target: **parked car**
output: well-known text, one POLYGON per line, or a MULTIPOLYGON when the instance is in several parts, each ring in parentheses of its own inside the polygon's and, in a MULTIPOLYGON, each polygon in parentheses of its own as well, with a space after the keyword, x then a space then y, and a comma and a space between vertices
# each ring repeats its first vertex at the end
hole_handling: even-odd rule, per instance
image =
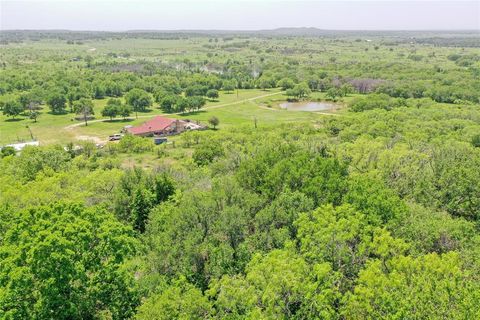
POLYGON ((120 140, 123 136, 123 134, 113 134, 115 135, 110 135, 109 137, 109 141, 115 141, 120 140))

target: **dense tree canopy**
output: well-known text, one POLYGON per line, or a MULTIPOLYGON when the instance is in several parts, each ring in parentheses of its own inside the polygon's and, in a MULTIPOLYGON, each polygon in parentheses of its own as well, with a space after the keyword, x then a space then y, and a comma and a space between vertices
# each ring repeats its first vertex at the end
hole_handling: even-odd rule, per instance
POLYGON ((115 318, 127 317, 133 313, 136 303, 135 294, 132 289, 133 277, 122 266, 123 262, 135 252, 136 242, 132 235, 132 231, 114 219, 112 215, 99 208, 88 208, 78 205, 60 203, 14 212, 4 215, 1 224, 2 235, 0 284, 2 288, 0 292, 0 317, 8 319, 43 319, 47 318, 64 319, 76 319, 110 317, 115 318))

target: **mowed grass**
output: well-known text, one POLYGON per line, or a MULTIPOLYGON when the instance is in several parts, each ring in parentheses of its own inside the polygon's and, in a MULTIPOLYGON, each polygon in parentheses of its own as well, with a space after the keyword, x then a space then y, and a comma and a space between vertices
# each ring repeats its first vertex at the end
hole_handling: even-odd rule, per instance
MULTIPOLYGON (((51 114, 45 105, 37 122, 21 116, 14 120, 8 118, 0 114, 0 145, 23 141, 30 141, 32 136, 42 144, 65 143, 79 139, 90 139, 100 141, 105 141, 109 135, 119 132, 125 125, 138 125, 155 116, 164 113, 154 105, 149 112, 139 112, 137 120, 134 113, 127 121, 120 118, 111 121, 101 116, 101 111, 108 99, 94 100, 95 110, 95 120, 103 121, 90 121, 86 127, 82 121, 74 120, 75 115, 71 113, 56 115, 51 114)), ((219 128, 249 124, 253 126, 256 120, 258 126, 285 122, 310 121, 317 119, 323 115, 309 112, 296 112, 280 110, 274 106, 287 98, 279 89, 262 90, 256 89, 240 90, 229 93, 221 92, 218 101, 209 101, 203 110, 195 113, 179 115, 175 114, 163 114, 167 117, 183 119, 188 119, 206 124, 212 116, 216 116, 220 121, 219 128)), ((315 94, 314 98, 322 98, 322 96, 315 94)))

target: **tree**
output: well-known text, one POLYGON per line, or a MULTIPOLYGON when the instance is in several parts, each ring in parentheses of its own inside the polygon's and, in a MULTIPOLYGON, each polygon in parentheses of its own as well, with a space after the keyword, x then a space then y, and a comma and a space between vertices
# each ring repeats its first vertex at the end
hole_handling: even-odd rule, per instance
POLYGON ((16 116, 17 116, 24 111, 24 109, 20 103, 18 101, 14 100, 10 100, 5 102, 4 103, 3 110, 3 114, 7 116, 11 116, 14 120, 16 116))
POLYGON ((411 319, 477 319, 480 315, 478 308, 480 301, 480 286, 478 280, 470 276, 468 270, 464 270, 458 253, 451 252, 443 255, 431 254, 418 257, 400 256, 391 259, 385 264, 378 260, 372 261, 364 271, 360 272, 357 285, 352 293, 346 296, 346 304, 342 311, 347 319, 394 319, 398 318, 411 319))
POLYGON ((114 97, 120 97, 122 94, 122 89, 121 85, 117 82, 113 81, 108 81, 103 84, 105 88, 105 93, 107 96, 114 97))
POLYGON ((347 83, 348 84, 343 84, 340 89, 340 93, 342 97, 348 96, 347 95, 352 93, 354 89, 353 86, 347 83))
POLYGON ((216 126, 218 126, 220 121, 219 120, 217 117, 213 116, 208 120, 208 121, 211 126, 212 124, 214 131, 216 128, 216 126))
POLYGON ((223 148, 219 145, 217 144, 212 143, 208 144, 203 144, 196 148, 193 154, 192 153, 192 158, 195 163, 200 166, 202 165, 206 165, 210 163, 216 159, 224 154, 223 148))
POLYGON ((18 101, 24 109, 28 109, 27 108, 31 101, 31 97, 30 94, 26 93, 22 93, 18 98, 18 101))
POLYGON ((214 89, 211 89, 207 91, 206 95, 209 99, 214 100, 218 98, 219 96, 218 90, 214 89))
POLYGON ((189 108, 190 106, 189 101, 187 98, 179 97, 176 102, 175 109, 176 112, 178 113, 182 113, 186 112, 189 108))
POLYGON ((265 255, 256 254, 246 267, 246 276, 224 276, 218 281, 212 282, 212 286, 206 293, 213 301, 220 318, 245 319, 335 319, 335 310, 333 306, 337 294, 333 284, 334 278, 328 264, 317 264, 311 267, 303 258, 291 250, 274 250, 265 255))
POLYGON ((113 215, 100 208, 87 208, 76 204, 55 203, 45 206, 34 207, 24 211, 11 211, 7 222, 3 221, 5 229, 2 234, 0 269, 0 282, 2 286, 0 293, 0 313, 3 319, 97 319, 107 315, 114 319, 130 318, 134 313, 138 300, 134 287, 133 275, 124 268, 124 262, 135 253, 137 245, 132 229, 117 221, 113 215))
POLYGON ((126 117, 130 116, 130 115, 132 111, 131 107, 125 104, 121 104, 118 114, 124 118, 125 121, 126 119, 126 117))
POLYGON ((100 99, 104 98, 105 94, 105 88, 102 83, 95 83, 93 86, 93 97, 96 99, 100 99))
POLYGON ((162 88, 158 88, 154 93, 154 97, 155 101, 156 102, 160 104, 164 97, 165 97, 170 94, 169 92, 162 88))
POLYGON ((76 99, 77 101, 77 92, 71 90, 67 93, 66 97, 70 110, 70 112, 74 113, 73 112, 73 104, 76 99))
POLYGON ((288 78, 283 78, 277 82, 277 87, 281 87, 283 91, 284 90, 285 90, 293 88, 295 85, 294 81, 292 79, 288 78))
POLYGON ((357 176, 350 179, 348 190, 344 197, 344 201, 350 203, 358 210, 366 215, 366 219, 373 225, 377 225, 386 224, 393 220, 402 219, 407 211, 407 208, 405 204, 394 191, 385 187, 383 182, 365 175, 366 176, 357 176))
POLYGON ((155 204, 159 204, 162 202, 166 201, 174 194, 175 190, 174 181, 170 178, 165 173, 155 178, 155 192, 154 190, 155 196, 155 204))
POLYGON ((203 97, 199 96, 195 96, 191 97, 188 97, 187 99, 188 101, 189 111, 199 111, 206 103, 205 99, 203 97))
POLYGON ((34 122, 37 122, 37 120, 40 114, 37 110, 31 110, 28 115, 30 119, 34 120, 34 122))
POLYGON ((208 89, 206 86, 200 85, 192 85, 194 86, 187 87, 185 90, 185 95, 186 97, 197 96, 204 96, 206 93, 208 89))
POLYGON ((28 109, 28 117, 36 122, 39 115, 38 109, 41 102, 41 98, 39 95, 38 90, 35 90, 35 91, 27 93, 22 94, 19 98, 19 102, 20 102, 24 109, 28 109))
POLYGON ((111 120, 119 114, 122 107, 122 103, 120 99, 110 98, 102 111, 102 116, 106 117, 110 117, 110 121, 111 120))
POLYGON ((296 85, 291 89, 289 89, 286 91, 286 95, 288 96, 292 96, 297 99, 307 98, 311 93, 311 91, 307 83, 303 82, 296 85))
POLYGON ((119 109, 117 106, 113 105, 106 105, 102 110, 101 114, 102 114, 103 117, 109 117, 111 121, 112 119, 118 115, 118 111, 119 109))
POLYGON ((94 114, 93 103, 91 99, 85 98, 81 98, 81 99, 75 102, 74 105, 74 110, 76 114, 84 116, 83 117, 85 122, 85 126, 87 126, 88 125, 87 120, 89 116, 94 114))
POLYGON ((235 90, 236 86, 236 84, 234 80, 230 81, 224 81, 223 86, 223 90, 228 91, 226 92, 230 92, 234 90, 235 90))
POLYGON ((341 273, 347 280, 343 286, 349 286, 348 280, 353 281, 359 271, 363 266, 368 256, 368 250, 370 229, 363 215, 350 206, 344 205, 334 208, 330 205, 326 205, 315 210, 314 212, 301 214, 300 218, 295 222, 298 232, 298 238, 300 242, 300 250, 306 260, 312 263, 319 262, 329 262, 333 270, 341 273))
POLYGON ((340 90, 332 87, 333 88, 329 88, 326 93, 326 97, 331 99, 331 100, 335 101, 337 97, 341 96, 340 90))
POLYGON ((302 193, 298 191, 294 192, 287 190, 274 199, 271 203, 256 213, 254 220, 255 230, 254 240, 250 243, 259 251, 268 251, 274 249, 281 249, 288 245, 289 242, 295 239, 297 232, 294 222, 302 212, 310 212, 313 208, 313 201, 302 193))
POLYGON ((15 167, 14 171, 17 179, 24 182, 35 180, 39 174, 47 172, 57 172, 68 169, 69 162, 72 158, 63 148, 57 145, 58 146, 41 147, 43 148, 33 147, 28 147, 24 148, 17 158, 15 163, 15 167))
POLYGON ((138 187, 134 194, 132 205, 131 204, 132 209, 133 223, 134 229, 142 233, 145 231, 145 227, 147 223, 148 217, 150 210, 153 206, 154 198, 155 198, 154 194, 150 191, 141 187, 138 187))
POLYGON ((64 94, 58 93, 52 92, 54 93, 49 94, 46 99, 47 104, 51 109, 52 113, 57 114, 63 113, 65 111, 65 107, 66 99, 64 94))
POLYGON ((159 294, 154 295, 145 301, 138 311, 137 319, 142 320, 151 320, 188 319, 197 320, 208 319, 213 313, 211 304, 198 288, 191 284, 183 277, 178 280, 174 281, 172 285, 159 294))
POLYGON ((160 101, 160 106, 163 111, 169 113, 173 112, 176 104, 179 98, 176 95, 172 94, 166 94, 160 101))
POLYGON ((145 112, 152 104, 152 98, 149 93, 141 89, 136 88, 131 90, 127 93, 125 97, 126 101, 127 104, 132 107, 133 110, 136 114, 136 118, 138 118, 138 112, 145 112))
POLYGON ((271 81, 272 83, 271 79, 267 78, 264 76, 263 76, 258 79, 258 87, 262 89, 262 90, 266 90, 267 88, 271 88, 272 86, 271 81))

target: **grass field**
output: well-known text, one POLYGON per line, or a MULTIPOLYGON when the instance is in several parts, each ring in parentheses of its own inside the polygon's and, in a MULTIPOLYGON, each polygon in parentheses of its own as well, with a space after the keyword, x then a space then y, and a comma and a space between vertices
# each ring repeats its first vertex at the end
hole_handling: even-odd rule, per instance
MULTIPOLYGON (((41 144, 64 143, 78 139, 91 139, 97 141, 105 141, 109 135, 119 132, 126 125, 137 125, 162 112, 160 109, 153 107, 150 112, 138 112, 138 120, 133 113, 131 118, 126 120, 118 118, 112 121, 101 117, 101 111, 108 99, 95 100, 95 120, 85 126, 82 121, 74 120, 74 115, 70 113, 59 115, 54 115, 49 112, 47 107, 43 108, 41 115, 36 123, 31 120, 21 116, 13 119, 0 115, 0 145, 23 141, 29 141, 33 138, 38 140, 41 144)), ((307 121, 318 119, 322 115, 311 112, 298 112, 281 110, 277 107, 278 103, 286 99, 283 93, 277 89, 272 89, 265 91, 257 89, 252 89, 229 93, 221 93, 218 101, 208 102, 204 109, 196 113, 180 115, 166 115, 175 118, 195 120, 207 124, 208 119, 215 115, 220 121, 219 128, 246 124, 250 123, 254 125, 255 118, 258 126, 284 122, 307 121)), ((323 99, 323 94, 315 93, 311 99, 323 99)))

